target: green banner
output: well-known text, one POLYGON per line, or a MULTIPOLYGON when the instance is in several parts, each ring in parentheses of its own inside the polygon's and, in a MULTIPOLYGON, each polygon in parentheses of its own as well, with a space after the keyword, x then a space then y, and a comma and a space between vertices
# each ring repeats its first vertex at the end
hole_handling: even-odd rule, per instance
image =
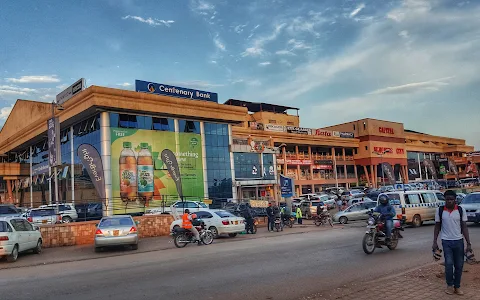
POLYGON ((111 128, 111 161, 113 204, 114 214, 143 212, 146 207, 160 207, 163 200, 173 201, 179 199, 176 186, 161 158, 161 152, 165 149, 171 150, 175 155, 179 163, 183 192, 186 199, 193 198, 200 200, 204 198, 204 183, 202 158, 201 135, 193 133, 179 133, 164 131, 111 128))

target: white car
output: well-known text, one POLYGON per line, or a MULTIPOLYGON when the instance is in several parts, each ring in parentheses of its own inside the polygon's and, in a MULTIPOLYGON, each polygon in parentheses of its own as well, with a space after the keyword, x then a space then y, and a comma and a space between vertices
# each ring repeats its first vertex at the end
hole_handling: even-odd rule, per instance
MULTIPOLYGON (((241 217, 238 217, 225 210, 207 209, 203 209, 203 210, 196 212, 197 218, 201 219, 205 224, 206 228, 212 231, 215 238, 223 234, 227 234, 231 237, 235 237, 239 233, 243 232, 245 229, 245 219, 241 217)), ((170 227, 171 232, 174 228, 181 227, 182 223, 181 219, 173 221, 170 227)))
POLYGON ((0 257, 6 256, 8 262, 15 262, 17 259, 20 252, 31 250, 35 253, 39 254, 42 250, 42 237, 40 232, 37 227, 34 226, 24 218, 16 217, 0 217, 0 257))
POLYGON ((145 214, 150 215, 160 214, 165 213, 171 214, 173 209, 175 209, 178 214, 183 214, 184 210, 185 209, 189 209, 190 213, 197 212, 200 210, 208 209, 208 207, 205 203, 192 201, 176 201, 172 206, 163 208, 164 207, 160 207, 150 208, 146 210, 145 214))
MULTIPOLYGON (((74 205, 73 203, 60 203, 62 204, 58 204, 58 211, 61 217, 61 222, 64 223, 70 223, 75 221, 78 219, 78 215, 74 205)), ((38 208, 52 208, 56 210, 56 204, 50 204, 48 205, 43 205, 38 208)))

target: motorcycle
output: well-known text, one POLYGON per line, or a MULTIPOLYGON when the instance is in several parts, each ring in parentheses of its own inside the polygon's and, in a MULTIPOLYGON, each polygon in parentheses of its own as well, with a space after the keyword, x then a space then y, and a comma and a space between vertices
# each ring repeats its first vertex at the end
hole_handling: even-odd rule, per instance
MULTIPOLYGON (((188 243, 196 243, 195 238, 193 234, 190 230, 178 227, 173 229, 171 234, 173 238, 174 243, 177 248, 181 248, 185 247, 188 243)), ((205 228, 205 223, 199 219, 192 221, 192 225, 195 226, 199 233, 200 241, 198 241, 204 244, 204 245, 208 245, 213 243, 214 238, 213 233, 209 230, 205 228)))
POLYGON ((283 220, 284 226, 289 226, 287 227, 292 228, 295 220, 295 218, 291 216, 285 216, 283 220))
POLYGON ((372 211, 368 212, 369 218, 367 221, 367 230, 364 236, 362 243, 363 249, 366 254, 372 254, 376 248, 382 248, 382 246, 387 246, 389 250, 394 250, 398 246, 398 242, 401 237, 400 231, 405 231, 401 224, 400 220, 393 219, 393 226, 390 243, 386 242, 385 222, 381 220, 380 216, 372 211))
POLYGON ((274 221, 274 227, 278 233, 280 230, 283 231, 283 228, 281 224, 282 221, 281 221, 280 217, 276 217, 274 221))
POLYGON ((333 226, 333 221, 329 213, 327 212, 323 212, 322 214, 315 216, 314 221, 314 223, 316 226, 325 225, 328 223, 332 228, 333 226))
MULTIPOLYGON (((257 217, 255 217, 253 218, 252 227, 253 225, 252 229, 252 233, 255 234, 257 233, 257 229, 259 222, 257 217)), ((247 228, 247 224, 245 221, 245 231, 247 228)))

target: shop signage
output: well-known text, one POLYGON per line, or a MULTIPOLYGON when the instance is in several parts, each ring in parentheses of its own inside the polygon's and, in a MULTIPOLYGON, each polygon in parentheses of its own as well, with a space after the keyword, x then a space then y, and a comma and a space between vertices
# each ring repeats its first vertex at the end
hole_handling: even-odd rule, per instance
POLYGON ((393 153, 393 149, 388 147, 374 147, 374 152, 383 153, 393 153))
POLYGON ((314 163, 316 165, 333 165, 333 160, 315 160, 314 163))
POLYGON ((333 165, 314 165, 313 168, 316 169, 325 170, 329 170, 333 169, 333 165))
POLYGON ((81 144, 77 150, 77 155, 80 159, 81 162, 87 171, 100 199, 106 199, 105 184, 104 174, 102 160, 99 153, 95 147, 89 144, 81 144))
POLYGON ((244 139, 234 138, 232 140, 233 145, 248 145, 248 139, 244 139))
POLYGON ((344 138, 354 138, 354 133, 350 132, 340 132, 339 135, 339 137, 344 138))
POLYGON ((183 193, 182 184, 179 165, 177 161, 177 159, 175 155, 172 151, 168 149, 164 149, 161 153, 161 158, 163 162, 167 169, 170 176, 173 180, 176 186, 177 191, 180 199, 183 201, 183 193))
POLYGON ((281 196, 285 198, 292 197, 293 195, 293 179, 290 178, 282 175, 280 175, 281 194, 281 196))
POLYGON ((395 134, 394 131, 394 129, 393 128, 385 127, 379 127, 379 131, 380 133, 389 134, 393 134, 391 135, 395 134))
MULTIPOLYGON (((287 164, 296 165, 312 165, 312 161, 311 160, 293 159, 287 159, 286 162, 287 164)), ((285 162, 285 160, 283 159, 277 159, 277 163, 280 164, 284 164, 285 162)))
POLYGON ((405 154, 404 149, 402 148, 397 148, 396 150, 396 154, 405 154))
POLYGON ((325 136, 329 137, 333 135, 333 132, 328 130, 318 129, 315 131, 315 135, 320 136, 325 136))
POLYGON ((287 126, 286 129, 288 133, 302 134, 307 135, 312 135, 312 129, 308 128, 297 127, 291 126, 287 126))
POLYGON ((249 202, 251 207, 262 208, 267 208, 269 202, 266 200, 250 200, 249 202))
POLYGON ((45 173, 48 173, 49 169, 49 164, 46 162, 38 164, 32 166, 32 176, 34 176, 45 173))
POLYGON ((49 166, 57 166, 61 164, 60 143, 60 126, 58 118, 52 118, 47 121, 48 137, 49 166))
POLYGON ((60 105, 62 104, 80 92, 85 89, 86 86, 84 77, 82 78, 64 90, 56 96, 56 104, 60 105))
POLYGON ((269 124, 265 124, 264 129, 266 131, 279 132, 283 132, 285 131, 285 127, 283 125, 269 124))
POLYGON ((480 151, 476 151, 472 152, 466 154, 467 157, 480 156, 480 151))
POLYGON ((142 92, 154 94, 170 96, 189 99, 194 100, 200 100, 214 102, 218 103, 218 94, 216 93, 209 92, 168 85, 138 80, 135 80, 135 90, 138 92, 142 92))
POLYGON ((449 173, 449 171, 448 158, 441 158, 438 160, 439 166, 439 174, 444 175, 449 173))
POLYGON ((433 163, 430 159, 425 159, 423 162, 423 164, 431 174, 436 181, 437 178, 437 173, 435 167, 433 163))

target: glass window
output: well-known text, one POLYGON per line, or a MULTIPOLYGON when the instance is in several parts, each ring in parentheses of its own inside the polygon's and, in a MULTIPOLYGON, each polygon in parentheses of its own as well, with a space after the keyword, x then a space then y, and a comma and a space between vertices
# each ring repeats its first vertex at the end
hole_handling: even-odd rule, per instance
POLYGON ((154 117, 152 122, 153 124, 151 128, 151 129, 155 130, 164 131, 171 131, 173 132, 175 130, 174 125, 174 121, 173 119, 161 118, 156 118, 154 117))
POLYGON ((132 226, 134 225, 133 221, 131 217, 116 217, 112 218, 106 218, 102 219, 98 227, 101 228, 119 226, 132 226))
POLYGON ((26 220, 24 219, 22 220, 23 224, 23 225, 27 232, 28 231, 34 231, 34 227, 26 220))
POLYGON ((133 115, 121 114, 119 116, 119 127, 124 128, 138 128, 138 125, 137 116, 133 115))
POLYGON ((197 218, 204 219, 209 218, 213 218, 213 215, 211 213, 204 211, 200 211, 194 214, 198 215, 197 216, 197 218))
POLYGON ((436 195, 438 199, 438 200, 445 201, 445 198, 443 194, 439 192, 437 193, 436 194, 436 195))
POLYGON ((3 214, 17 214, 19 213, 17 209, 13 206, 9 205, 0 205, 0 215, 3 214))
POLYGON ((186 202, 186 208, 198 208, 198 205, 194 202, 186 202))
POLYGON ((462 201, 461 203, 464 204, 480 204, 480 194, 468 194, 462 201))
POLYGON ((110 126, 113 127, 119 127, 119 114, 117 113, 109 113, 110 119, 110 126))
POLYGON ((31 211, 30 212, 30 216, 34 217, 51 216, 56 214, 54 209, 36 209, 31 211))
POLYGON ((183 120, 180 120, 178 121, 179 125, 179 132, 192 133, 200 134, 200 122, 196 121, 183 120))
POLYGON ((9 224, 5 221, 0 221, 0 232, 13 232, 13 231, 9 224))
POLYGON ((27 231, 27 228, 26 228, 22 219, 12 219, 10 222, 15 230, 18 231, 27 231))
POLYGON ((420 204, 422 202, 419 194, 405 194, 406 205, 407 204, 420 204))
POLYGON ((356 212, 362 210, 362 207, 358 204, 354 204, 356 205, 351 206, 349 210, 351 212, 356 212))
POLYGON ((215 214, 217 214, 219 217, 224 218, 233 217, 237 217, 229 212, 225 211, 216 211, 215 214))
POLYGON ((425 203, 435 203, 436 201, 435 196, 431 193, 422 193, 423 201, 425 203))

